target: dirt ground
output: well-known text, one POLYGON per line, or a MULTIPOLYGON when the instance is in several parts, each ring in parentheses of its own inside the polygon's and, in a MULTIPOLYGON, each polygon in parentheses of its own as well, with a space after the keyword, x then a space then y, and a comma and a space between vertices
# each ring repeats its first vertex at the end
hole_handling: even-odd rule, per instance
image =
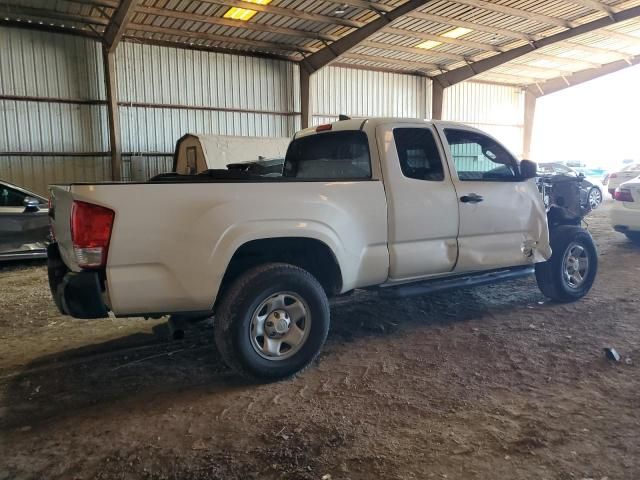
POLYGON ((210 323, 198 324, 180 341, 165 340, 163 320, 115 320, 79 321, 58 316, 49 297, 44 263, 14 264, 0 268, 0 480, 9 479, 437 479, 640 479, 640 249, 609 229, 606 204, 588 220, 600 250, 600 274, 590 296, 569 306, 547 303, 532 279, 399 301, 387 301, 365 291, 333 303, 331 333, 319 361, 296 379, 267 385, 249 385, 238 380, 221 362, 213 344, 210 323), (619 364, 606 359, 602 347, 614 346, 623 356, 619 364))

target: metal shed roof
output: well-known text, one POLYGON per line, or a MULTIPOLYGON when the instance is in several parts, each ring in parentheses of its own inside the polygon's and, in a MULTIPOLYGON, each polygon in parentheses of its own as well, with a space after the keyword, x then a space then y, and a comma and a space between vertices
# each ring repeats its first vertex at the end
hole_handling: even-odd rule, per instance
MULTIPOLYGON (((525 86, 537 86, 542 92, 547 81, 562 79, 567 83, 577 73, 638 63, 640 56, 640 0, 436 0, 420 3, 405 14, 393 19, 347 48, 338 50, 331 62, 345 65, 418 74, 433 77, 445 86, 471 76, 482 81, 525 86)), ((304 62, 314 53, 324 49, 332 50, 332 44, 384 17, 391 18, 394 9, 404 4, 403 0, 138 0, 0 0, 0 19, 8 24, 74 32, 106 39, 121 27, 123 38, 133 41, 276 56, 304 62), (234 7, 255 11, 247 22, 224 17, 234 7)))

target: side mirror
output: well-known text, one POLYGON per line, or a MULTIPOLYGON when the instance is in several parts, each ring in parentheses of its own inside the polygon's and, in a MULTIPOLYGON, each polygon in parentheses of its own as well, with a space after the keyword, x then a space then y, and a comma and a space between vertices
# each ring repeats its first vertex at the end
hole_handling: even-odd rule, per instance
POLYGON ((583 172, 579 172, 578 175, 579 178, 583 179, 585 178, 585 174, 583 172))
POLYGON ((535 178, 537 175, 537 163, 530 160, 522 160, 520 163, 520 179, 526 179, 535 178))
POLYGON ((40 210, 40 202, 35 198, 27 196, 28 197, 25 197, 23 201, 23 205, 25 208, 25 212, 36 212, 40 210))

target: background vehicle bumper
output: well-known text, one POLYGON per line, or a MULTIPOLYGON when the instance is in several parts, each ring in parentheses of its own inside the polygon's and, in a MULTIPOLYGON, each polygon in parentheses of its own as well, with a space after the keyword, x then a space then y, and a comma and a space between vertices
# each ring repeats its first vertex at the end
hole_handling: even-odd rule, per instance
POLYGON ((614 229, 621 232, 634 231, 640 231, 640 210, 636 209, 625 208, 621 205, 614 205, 612 208, 610 213, 611 223, 614 229))
POLYGON ((82 272, 76 273, 69 270, 61 259, 57 244, 53 243, 47 248, 48 266, 48 274, 50 289, 54 300, 60 312, 65 315, 69 315, 75 318, 86 319, 103 318, 108 316, 108 310, 102 298, 102 290, 98 272, 82 272))

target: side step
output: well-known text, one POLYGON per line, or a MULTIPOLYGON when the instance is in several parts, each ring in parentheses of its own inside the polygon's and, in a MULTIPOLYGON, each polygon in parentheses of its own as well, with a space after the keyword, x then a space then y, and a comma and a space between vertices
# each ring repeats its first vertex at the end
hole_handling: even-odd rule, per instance
POLYGON ((389 298, 401 298, 427 294, 454 289, 476 286, 491 284, 520 278, 532 275, 535 271, 534 266, 524 266, 478 273, 461 275, 453 277, 449 277, 399 285, 398 286, 378 287, 378 292, 381 296, 389 298))

